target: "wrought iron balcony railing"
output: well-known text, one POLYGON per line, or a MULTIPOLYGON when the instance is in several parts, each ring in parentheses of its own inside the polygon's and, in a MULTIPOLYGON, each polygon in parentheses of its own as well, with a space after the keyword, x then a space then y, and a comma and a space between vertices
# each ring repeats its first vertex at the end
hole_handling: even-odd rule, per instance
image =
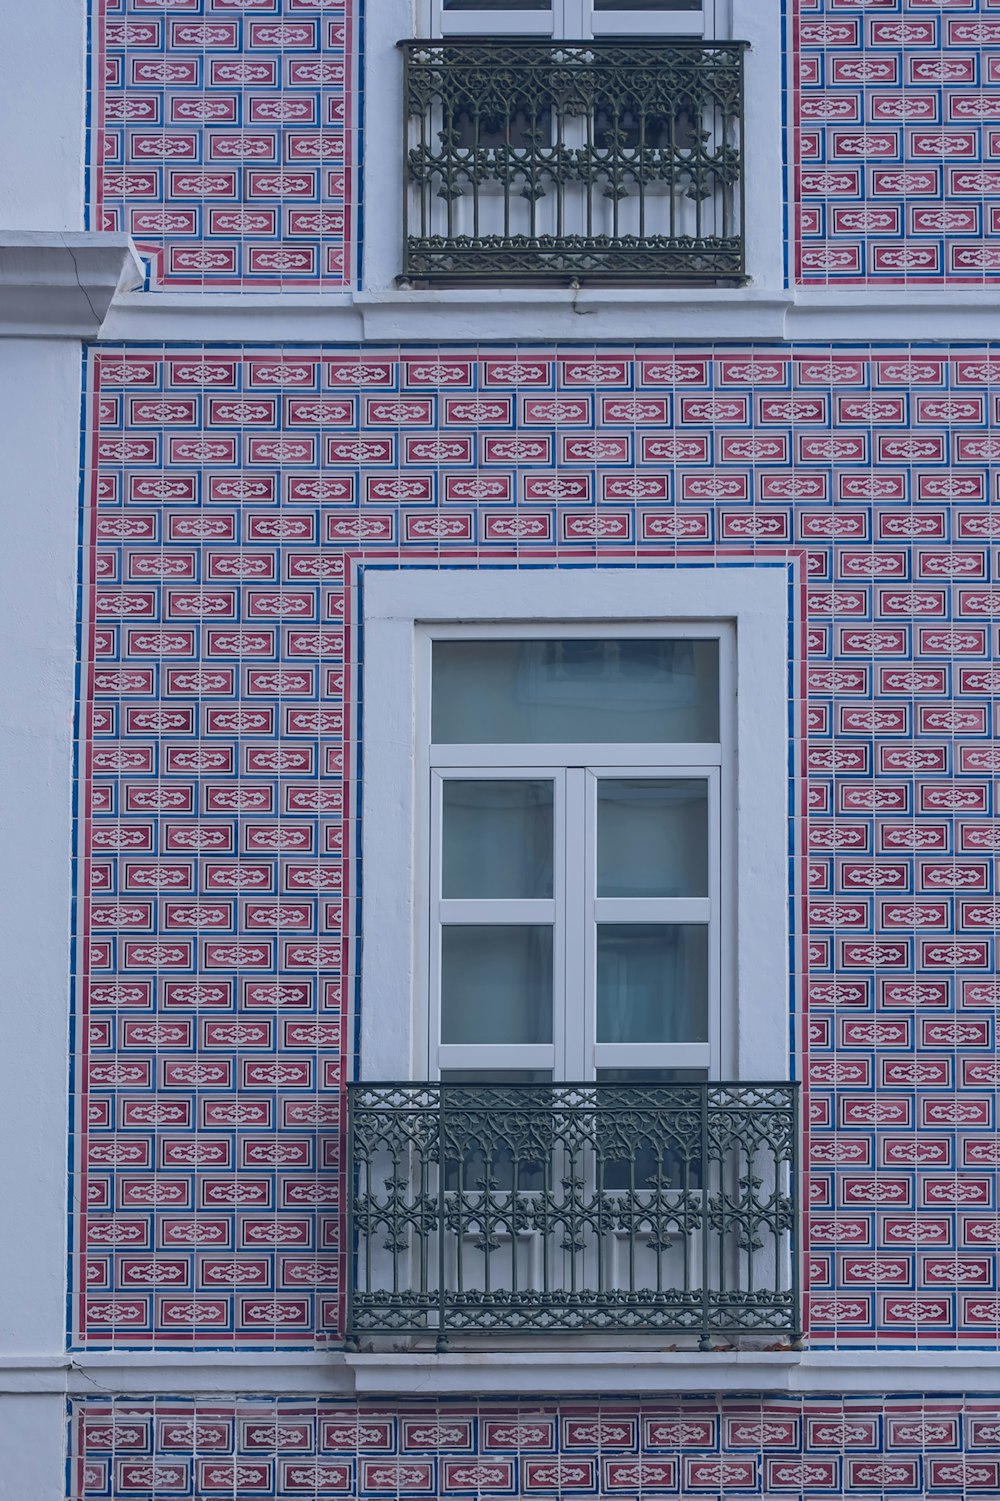
POLYGON ((504 40, 401 43, 405 62, 405 142, 403 282, 489 282, 738 284, 744 280, 743 42, 643 41, 555 42, 504 40))
POLYGON ((700 1347, 753 1334, 797 1342, 800 1334, 797 1259, 794 1242, 798 1208, 797 1088, 792 1084, 596 1084, 572 1085, 364 1084, 350 1086, 353 1275, 349 1292, 348 1343, 354 1349, 366 1334, 431 1335, 442 1350, 450 1336, 636 1334, 695 1337, 700 1347))

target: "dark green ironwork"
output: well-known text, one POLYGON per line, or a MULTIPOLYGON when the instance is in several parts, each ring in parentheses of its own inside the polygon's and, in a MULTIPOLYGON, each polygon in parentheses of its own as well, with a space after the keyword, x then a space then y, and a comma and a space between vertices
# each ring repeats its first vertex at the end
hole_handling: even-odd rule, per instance
POLYGON ((745 280, 743 182, 743 55, 747 44, 649 39, 634 41, 551 42, 517 40, 402 42, 405 65, 405 141, 403 282, 612 282, 737 284, 745 280))
POLYGON ((368 1334, 432 1335, 442 1349, 450 1335, 615 1333, 692 1336, 707 1350, 714 1341, 764 1334, 796 1343, 801 1335, 795 1234, 798 1211, 797 1085, 791 1084, 358 1084, 349 1088, 353 1273, 349 1294, 348 1344, 368 1334))

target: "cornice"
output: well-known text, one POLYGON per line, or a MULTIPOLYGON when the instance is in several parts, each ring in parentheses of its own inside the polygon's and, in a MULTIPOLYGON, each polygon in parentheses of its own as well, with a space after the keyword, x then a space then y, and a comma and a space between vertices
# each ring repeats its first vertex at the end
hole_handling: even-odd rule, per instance
POLYGON ((117 292, 128 292, 142 283, 143 268, 129 237, 123 234, 0 229, 0 337, 95 339, 117 292))
POLYGON ((600 1393, 608 1397, 708 1395, 760 1395, 871 1399, 968 1395, 995 1399, 1000 1393, 1000 1368, 994 1351, 852 1349, 788 1351, 578 1351, 534 1348, 446 1354, 309 1352, 257 1351, 110 1351, 0 1356, 0 1394, 117 1396, 166 1394, 180 1396, 264 1393, 290 1397, 384 1399, 491 1396, 573 1400, 600 1393))

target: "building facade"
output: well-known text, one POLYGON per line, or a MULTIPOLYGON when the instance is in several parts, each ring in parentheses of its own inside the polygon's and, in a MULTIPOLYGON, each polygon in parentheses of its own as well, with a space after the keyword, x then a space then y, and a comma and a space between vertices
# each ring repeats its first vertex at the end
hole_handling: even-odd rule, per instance
POLYGON ((197 1498, 789 1498, 987 1497, 1000 1493, 1000 1140, 997 1135, 1000 773, 1000 0, 275 0, 39 0, 0 20, 0 436, 8 501, 0 599, 8 683, 0 751, 6 853, 0 1179, 8 1208, 0 1283, 0 1493, 17 1501, 197 1498))

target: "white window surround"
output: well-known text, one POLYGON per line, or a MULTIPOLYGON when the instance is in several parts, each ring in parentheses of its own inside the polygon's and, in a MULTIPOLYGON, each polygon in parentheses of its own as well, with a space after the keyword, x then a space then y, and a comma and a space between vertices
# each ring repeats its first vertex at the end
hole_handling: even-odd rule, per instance
MULTIPOLYGON (((535 324, 535 337, 579 336, 616 338, 670 336, 677 316, 694 304, 701 333, 706 334, 705 312, 718 308, 718 334, 731 331, 733 306, 785 303, 782 123, 782 27, 779 0, 732 0, 731 37, 751 43, 746 56, 745 151, 752 190, 746 200, 748 287, 723 289, 585 288, 577 294, 565 289, 484 288, 409 290, 396 288, 402 233, 402 66, 396 42, 416 34, 412 0, 380 0, 366 21, 365 97, 380 101, 380 108, 367 110, 364 162, 365 229, 362 286, 354 302, 366 307, 366 333, 370 336, 456 338, 510 337, 508 307, 529 305, 545 320, 535 324), (582 330, 574 308, 605 309, 613 314, 606 327, 595 327, 596 317, 582 330)), ((760 336, 780 336, 782 319, 769 306, 758 309, 760 336)))
POLYGON ((427 1046, 418 1002, 424 985, 418 886, 427 867, 427 852, 419 833, 421 723, 417 708, 417 623, 584 623, 595 628, 638 623, 731 622, 736 636, 736 910, 735 914, 736 1012, 729 1072, 746 1081, 788 1078, 789 980, 787 857, 788 804, 787 571, 780 567, 509 568, 485 569, 366 566, 361 577, 363 616, 363 713, 361 1075, 367 1079, 388 1081, 423 1077, 427 1046))

